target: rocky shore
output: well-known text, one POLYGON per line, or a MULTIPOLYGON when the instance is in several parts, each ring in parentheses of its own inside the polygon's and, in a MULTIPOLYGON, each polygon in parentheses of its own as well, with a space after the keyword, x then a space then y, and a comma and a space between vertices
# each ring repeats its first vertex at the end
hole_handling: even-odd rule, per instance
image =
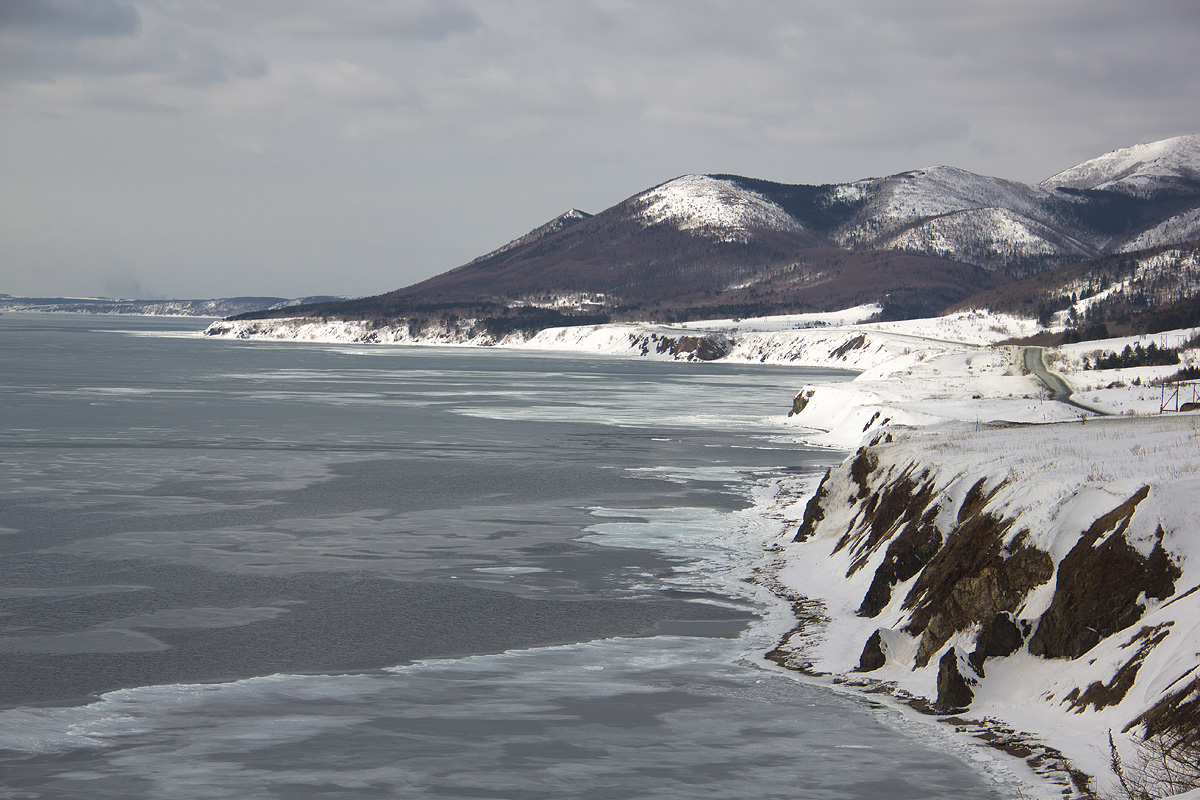
MULTIPOLYGON (((852 454, 788 510, 795 522, 782 542, 771 580, 777 592, 796 604, 801 622, 768 657, 780 664, 872 693, 883 692, 1026 759, 1034 770, 1061 782, 1068 796, 1091 797, 1118 790, 1109 738, 1126 765, 1136 765, 1148 744, 1180 743, 1194 753, 1200 730, 1200 515, 1200 417, 1188 414, 1090 416, 1057 403, 1039 420, 1021 412, 1020 395, 994 391, 996 379, 1023 381, 1030 394, 1040 391, 1030 375, 991 375, 976 355, 959 385, 942 382, 957 360, 945 355, 898 370, 886 365, 848 384, 807 387, 797 395, 794 420, 821 430, 814 437, 832 442, 861 441, 852 454)), ((1174 794, 1164 786, 1154 798, 1174 794)))

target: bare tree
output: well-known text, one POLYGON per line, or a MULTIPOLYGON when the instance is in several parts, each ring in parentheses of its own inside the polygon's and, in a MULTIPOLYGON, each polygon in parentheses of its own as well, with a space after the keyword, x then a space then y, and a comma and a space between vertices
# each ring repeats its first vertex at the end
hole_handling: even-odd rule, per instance
POLYGON ((1127 765, 1121 757, 1109 730, 1110 765, 1118 780, 1120 791, 1114 796, 1119 800, 1156 800, 1200 788, 1200 742, 1193 737, 1160 733, 1144 738, 1134 739, 1134 758, 1127 765))

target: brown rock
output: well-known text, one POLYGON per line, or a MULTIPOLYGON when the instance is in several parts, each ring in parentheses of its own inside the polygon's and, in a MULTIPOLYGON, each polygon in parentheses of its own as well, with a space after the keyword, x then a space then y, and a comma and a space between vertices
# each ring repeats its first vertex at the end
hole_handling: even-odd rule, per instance
POLYGON ((886 663, 886 655, 882 646, 881 632, 878 628, 868 639, 861 654, 859 664, 855 672, 869 672, 882 668, 886 663))
POLYGON ((937 684, 938 690, 937 700, 935 706, 938 711, 945 713, 964 709, 970 706, 974 696, 970 685, 959 669, 959 658, 957 648, 952 648, 944 654, 939 663, 939 670, 937 684))
POLYGON ((1059 565, 1056 590, 1050 606, 1042 616, 1029 645, 1030 653, 1050 658, 1078 658, 1105 638, 1138 622, 1145 610, 1139 601, 1143 593, 1148 597, 1163 599, 1174 593, 1174 581, 1182 574, 1161 546, 1162 528, 1158 530, 1158 541, 1149 558, 1144 557, 1126 541, 1124 534, 1137 507, 1149 494, 1148 485, 1137 492, 1123 504, 1094 522, 1059 565), (1108 536, 1100 545, 1095 544, 1104 536, 1108 536))

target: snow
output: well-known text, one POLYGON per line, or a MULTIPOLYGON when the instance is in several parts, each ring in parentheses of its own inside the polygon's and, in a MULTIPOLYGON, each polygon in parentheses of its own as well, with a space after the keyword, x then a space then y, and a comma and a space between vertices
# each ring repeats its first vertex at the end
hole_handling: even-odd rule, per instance
MULTIPOLYGON (((1122 731, 1197 666, 1200 655, 1200 593, 1181 597, 1200 582, 1200 539, 1195 532, 1200 515, 1200 414, 1160 413, 1160 389, 1144 386, 1153 378, 1174 372, 1179 366, 1084 372, 1077 368, 1084 354, 1100 349, 1118 352, 1137 337, 1071 345, 1050 353, 1050 366, 1063 374, 1081 398, 1118 416, 1098 418, 1044 398, 1044 390, 1017 366, 1016 348, 969 349, 962 331, 951 334, 947 319, 900 323, 929 337, 929 346, 867 370, 852 382, 804 387, 809 402, 793 420, 799 425, 820 430, 813 440, 851 450, 880 431, 883 418, 894 443, 875 446, 885 465, 914 464, 935 474, 941 502, 956 508, 965 489, 981 479, 997 491, 988 508, 1016 521, 1010 531, 1027 530, 1027 542, 1061 560, 1093 522, 1147 485, 1151 491, 1131 519, 1125 539, 1145 556, 1150 553, 1161 525, 1164 548, 1183 572, 1173 601, 1149 601, 1147 613, 1137 624, 1107 638, 1078 660, 1047 660, 1024 653, 987 661, 986 678, 979 683, 969 716, 1000 720, 1019 730, 1034 732, 1110 789, 1108 730, 1127 751, 1134 735, 1122 731), (1133 687, 1121 702, 1103 709, 1074 709, 1063 698, 1096 682, 1107 684, 1138 648, 1132 640, 1144 627, 1168 625, 1165 639, 1146 656, 1133 687), (952 337, 963 343, 958 349, 946 349, 952 337)), ((902 628, 908 611, 900 606, 908 586, 896 586, 891 604, 876 618, 864 619, 856 614, 884 552, 876 552, 867 565, 850 575, 851 548, 834 553, 838 532, 852 529, 855 506, 834 503, 822 524, 830 535, 797 544, 780 539, 783 548, 778 580, 791 591, 822 600, 828 621, 819 631, 796 641, 816 670, 844 674, 856 668, 863 644, 874 630, 902 628)), ((970 652, 974 632, 960 633, 922 668, 914 668, 915 640, 896 629, 884 636, 889 663, 869 677, 924 697, 935 697, 939 653, 956 644, 970 652)), ((1052 582, 1027 595, 1020 617, 1035 620, 1051 603, 1052 582)), ((1152 337, 1161 346, 1179 347, 1193 338, 1196 331, 1184 329, 1152 337)), ((793 532, 804 511, 794 487, 786 493, 793 532)), ((836 486, 833 495, 854 493, 855 486, 836 486)), ((1198 360, 1195 351, 1186 351, 1185 363, 1198 360)))
POLYGON ((875 181, 871 179, 866 179, 851 183, 833 185, 830 197, 831 202, 850 204, 858 202, 867 198, 875 181))
POLYGON ((736 333, 743 329, 758 332, 778 331, 835 325, 847 325, 865 321, 882 311, 882 307, 876 304, 866 304, 839 311, 767 316, 745 320, 739 319, 720 319, 677 323, 666 327, 687 330, 720 330, 736 333))
POLYGON ((1192 134, 1115 150, 1065 170, 1043 181, 1041 185, 1049 188, 1062 187, 1080 189, 1108 189, 1134 194, 1145 193, 1173 179, 1197 179, 1197 167, 1200 163, 1200 135, 1192 134))
POLYGON ((682 231, 730 242, 749 240, 749 232, 754 229, 794 232, 804 231, 803 226, 781 207, 760 194, 741 187, 731 181, 702 175, 687 175, 661 185, 634 198, 633 202, 640 207, 640 216, 647 225, 671 224, 682 231))
POLYGON ((1090 252, 1084 244, 1063 235, 1042 224, 1021 216, 1006 208, 983 208, 939 215, 907 230, 883 243, 886 248, 936 254, 940 256, 969 260, 973 263, 991 258, 1021 258, 1068 253, 1085 257, 1090 252))
POLYGON ((1200 208, 1194 208, 1173 216, 1137 236, 1119 248, 1119 252, 1131 252, 1163 245, 1200 239, 1200 208))
MULTIPOLYGON (((1010 219, 1025 219, 1048 224, 1053 220, 1040 218, 1047 214, 1049 192, 1043 188, 976 174, 952 167, 934 166, 876 180, 864 191, 869 200, 864 215, 865 221, 840 232, 836 237, 842 246, 875 244, 900 234, 909 226, 918 221, 966 211, 1003 210, 1010 219)), ((987 225, 986 215, 977 219, 978 225, 987 225)))

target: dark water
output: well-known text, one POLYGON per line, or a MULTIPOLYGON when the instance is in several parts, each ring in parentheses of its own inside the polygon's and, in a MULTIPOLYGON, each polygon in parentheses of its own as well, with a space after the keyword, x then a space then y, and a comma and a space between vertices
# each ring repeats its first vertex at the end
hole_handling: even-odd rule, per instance
POLYGON ((838 455, 803 448, 780 420, 794 389, 817 376, 795 369, 667 363, 496 351, 246 343, 199 339, 194 321, 27 315, 0 316, 0 709, 0 797, 412 797, 495 798, 1000 797, 957 757, 892 729, 887 713, 757 666, 779 608, 741 580, 762 556, 756 544, 772 524, 748 507, 776 474, 821 469, 838 455))

